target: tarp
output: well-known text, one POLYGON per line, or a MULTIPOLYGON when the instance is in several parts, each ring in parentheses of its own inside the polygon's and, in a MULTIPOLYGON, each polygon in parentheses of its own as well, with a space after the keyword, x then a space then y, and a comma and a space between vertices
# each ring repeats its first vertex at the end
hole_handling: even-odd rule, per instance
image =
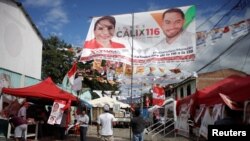
POLYGON ((250 99, 250 76, 243 77, 234 75, 232 75, 218 82, 199 91, 198 92, 197 97, 198 101, 197 99, 198 104, 204 104, 208 106, 211 105, 219 104, 220 103, 224 103, 222 99, 219 94, 220 93, 221 93, 227 96, 231 99, 236 102, 243 102, 248 99, 250 99))
POLYGON ((102 107, 106 104, 108 104, 112 109, 114 104, 119 104, 121 108, 130 108, 130 105, 125 103, 123 103, 112 98, 105 96, 107 97, 103 97, 99 98, 89 101, 89 103, 93 105, 93 107, 102 107))
POLYGON ((203 104, 206 106, 212 106, 216 104, 219 104, 224 103, 223 99, 221 98, 220 93, 225 95, 232 100, 239 103, 245 103, 243 102, 250 99, 250 76, 243 77, 234 75, 232 75, 216 83, 201 90, 195 91, 197 92, 183 99, 177 101, 177 113, 178 113, 180 105, 190 103, 191 99, 192 100, 194 101, 193 105, 192 103, 191 116, 194 112, 196 106, 199 105, 203 104))
POLYGON ((2 92, 5 94, 7 94, 19 97, 28 98, 32 97, 36 98, 40 98, 52 100, 63 100, 67 101, 72 100, 70 101, 74 102, 78 101, 78 98, 70 93, 67 92, 61 89, 54 83, 50 77, 37 84, 31 86, 20 88, 3 88, 2 92))

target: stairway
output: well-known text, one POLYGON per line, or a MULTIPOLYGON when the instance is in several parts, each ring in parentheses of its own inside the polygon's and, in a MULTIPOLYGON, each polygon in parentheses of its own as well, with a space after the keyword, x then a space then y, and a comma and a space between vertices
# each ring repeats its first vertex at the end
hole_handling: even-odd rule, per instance
POLYGON ((158 122, 158 123, 153 124, 147 128, 146 127, 144 139, 146 141, 159 141, 174 140, 176 138, 174 130, 174 126, 175 122, 173 118, 170 118, 168 119, 163 123, 158 122))

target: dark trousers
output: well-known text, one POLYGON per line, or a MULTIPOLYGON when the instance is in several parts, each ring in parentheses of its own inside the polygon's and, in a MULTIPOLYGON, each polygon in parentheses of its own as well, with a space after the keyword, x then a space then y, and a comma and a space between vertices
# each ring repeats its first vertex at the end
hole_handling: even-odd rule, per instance
POLYGON ((87 131, 88 127, 80 127, 80 141, 87 141, 86 134, 87 136, 87 131))
POLYGON ((59 127, 59 138, 60 140, 64 140, 65 138, 65 127, 59 127))

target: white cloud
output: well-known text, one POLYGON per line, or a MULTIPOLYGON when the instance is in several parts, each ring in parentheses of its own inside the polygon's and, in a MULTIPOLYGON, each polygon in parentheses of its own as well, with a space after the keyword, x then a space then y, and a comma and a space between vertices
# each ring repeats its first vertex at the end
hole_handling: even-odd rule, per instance
POLYGON ((221 18, 227 11, 223 10, 218 12, 219 13, 215 13, 215 11, 219 8, 217 7, 210 7, 206 9, 203 9, 199 11, 196 12, 196 26, 197 31, 207 31, 211 29, 221 18))
POLYGON ((62 36, 64 34, 61 32, 51 32, 50 34, 54 36, 62 36))
POLYGON ((45 11, 43 17, 45 17, 45 18, 38 22, 39 27, 44 27, 51 28, 55 30, 60 30, 63 26, 69 22, 67 14, 65 9, 63 9, 62 4, 62 0, 27 0, 23 3, 26 4, 28 6, 32 6, 38 8, 44 8, 49 9, 45 11))
POLYGON ((63 25, 69 22, 67 15, 60 7, 56 7, 58 8, 54 8, 49 11, 46 15, 46 20, 45 18, 46 23, 50 24, 52 28, 59 30, 63 25))
POLYGON ((150 6, 148 7, 147 11, 150 11, 157 10, 161 8, 160 6, 155 4, 155 3, 150 2, 148 5, 150 6))
POLYGON ((60 6, 62 1, 60 0, 25 0, 24 3, 25 5, 37 7, 53 7, 60 6))

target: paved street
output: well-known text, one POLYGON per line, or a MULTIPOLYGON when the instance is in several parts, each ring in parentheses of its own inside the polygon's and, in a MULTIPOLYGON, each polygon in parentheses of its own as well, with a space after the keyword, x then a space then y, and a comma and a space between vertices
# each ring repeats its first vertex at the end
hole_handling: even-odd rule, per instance
MULTIPOLYGON (((130 141, 130 128, 114 128, 114 140, 117 141, 130 141)), ((188 141, 189 139, 182 137, 170 137, 166 138, 158 137, 154 137, 152 140, 149 135, 145 135, 145 137, 144 141, 188 141)), ((96 130, 96 126, 89 126, 87 137, 88 141, 97 141, 100 139, 97 136, 96 130)), ((71 134, 67 136, 67 138, 63 141, 80 141, 79 136, 80 135, 75 135, 71 134)), ((37 140, 40 141, 60 141, 55 139, 51 137, 49 138, 44 138, 37 140)), ((7 140, 4 138, 0 138, 0 141, 5 141, 7 140)), ((30 139, 27 141, 34 141, 34 139, 30 139)), ((12 139, 8 140, 7 141, 15 141, 12 139)))

